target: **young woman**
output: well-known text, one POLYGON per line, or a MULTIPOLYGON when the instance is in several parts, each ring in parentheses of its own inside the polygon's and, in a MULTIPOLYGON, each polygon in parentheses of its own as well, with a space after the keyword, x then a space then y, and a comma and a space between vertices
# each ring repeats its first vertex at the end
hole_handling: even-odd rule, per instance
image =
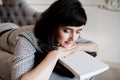
MULTIPOLYGON (((96 43, 80 38, 80 34, 84 27, 86 23, 87 19, 86 14, 84 9, 79 1, 80 0, 57 0, 45 11, 41 14, 40 19, 36 22, 35 26, 25 26, 20 28, 16 25, 11 23, 6 23, 0 24, 0 48, 11 53, 12 57, 11 64, 10 63, 11 69, 11 79, 6 79, 9 80, 57 80, 74 80, 76 79, 72 73, 61 64, 59 63, 59 59, 63 57, 68 57, 72 54, 73 54, 77 51, 94 52, 98 52, 98 47, 96 43)), ((2 62, 4 62, 2 57, 1 63, 2 62)))

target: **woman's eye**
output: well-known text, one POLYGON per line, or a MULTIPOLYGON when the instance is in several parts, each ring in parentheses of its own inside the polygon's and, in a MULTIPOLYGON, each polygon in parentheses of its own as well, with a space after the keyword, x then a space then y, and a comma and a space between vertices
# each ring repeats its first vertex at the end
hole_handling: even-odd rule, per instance
POLYGON ((79 33, 77 34, 81 33, 82 30, 79 30, 75 33, 79 33))
POLYGON ((78 31, 75 33, 79 33, 78 34, 82 31, 78 31))
POLYGON ((69 33, 71 31, 69 30, 65 29, 63 30, 65 33, 69 33))

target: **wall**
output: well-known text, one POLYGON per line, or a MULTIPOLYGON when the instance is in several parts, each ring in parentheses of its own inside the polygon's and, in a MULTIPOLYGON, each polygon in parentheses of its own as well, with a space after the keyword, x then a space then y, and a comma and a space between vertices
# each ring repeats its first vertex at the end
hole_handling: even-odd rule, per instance
POLYGON ((92 40, 96 42, 96 44, 97 42, 100 48, 100 51, 98 57, 103 60, 108 62, 113 63, 119 64, 120 67, 120 36, 119 38, 120 30, 120 12, 115 12, 107 10, 105 10, 95 7, 90 7, 86 6, 85 8, 88 16, 88 21, 85 29, 83 33, 83 35, 84 37, 92 40))
MULTIPOLYGON (((40 12, 41 12, 48 8, 50 5, 51 4, 55 1, 57 0, 25 0, 27 3, 31 5, 31 7, 40 12)), ((93 6, 97 5, 105 3, 104 2, 104 0, 79 0, 85 5, 95 5, 93 6)))
MULTIPOLYGON (((82 36, 84 36, 84 38, 89 39, 94 41, 98 44, 100 48, 100 53, 99 51, 98 58, 99 58, 104 61, 112 63, 115 63, 119 65, 120 67, 120 41, 119 43, 120 39, 119 35, 120 33, 120 12, 115 12, 107 10, 102 9, 97 7, 99 5, 104 3, 104 1, 102 0, 81 0, 81 3, 82 1, 84 7, 86 10, 88 17, 88 21, 86 26, 84 30, 83 31, 82 36)), ((36 10, 40 12, 44 11, 47 7, 49 7, 50 4, 56 0, 29 0, 29 2, 28 2, 31 6, 32 7, 36 10)))
POLYGON ((55 0, 25 0, 30 6, 31 4, 31 7, 37 11, 42 12, 49 7, 49 5, 53 3, 55 0))

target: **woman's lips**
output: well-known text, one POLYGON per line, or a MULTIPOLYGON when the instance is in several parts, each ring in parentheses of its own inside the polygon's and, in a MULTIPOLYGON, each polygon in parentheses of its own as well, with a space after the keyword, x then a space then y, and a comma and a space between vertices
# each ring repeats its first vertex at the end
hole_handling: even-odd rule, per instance
POLYGON ((73 41, 65 41, 65 44, 69 46, 72 46, 74 44, 73 41))

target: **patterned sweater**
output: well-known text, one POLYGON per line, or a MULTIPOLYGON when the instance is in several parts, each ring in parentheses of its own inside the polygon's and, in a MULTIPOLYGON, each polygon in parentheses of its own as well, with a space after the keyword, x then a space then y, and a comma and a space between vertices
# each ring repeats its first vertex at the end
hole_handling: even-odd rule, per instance
MULTIPOLYGON (((33 54, 37 51, 35 50, 41 51, 41 50, 38 46, 36 37, 34 35, 33 31, 34 27, 32 26, 25 26, 23 27, 18 29, 14 29, 8 32, 7 32, 0 37, 0 48, 4 49, 4 50, 8 51, 13 54, 13 57, 11 61, 12 63, 11 72, 12 76, 12 80, 19 80, 20 77, 24 74, 30 71, 32 68, 34 64, 34 59, 35 55, 33 54), (9 38, 7 37, 9 34, 9 38)), ((87 40, 80 38, 75 42, 87 42, 87 40)), ((76 80, 74 79, 66 79, 68 78, 64 79, 64 77, 63 80, 76 80)), ((52 76, 51 76, 50 80, 55 80, 53 76, 53 79, 52 76)), ((51 75, 54 75, 58 76, 59 75, 53 74, 51 75)), ((62 80, 62 78, 60 79, 61 80, 62 80)))

